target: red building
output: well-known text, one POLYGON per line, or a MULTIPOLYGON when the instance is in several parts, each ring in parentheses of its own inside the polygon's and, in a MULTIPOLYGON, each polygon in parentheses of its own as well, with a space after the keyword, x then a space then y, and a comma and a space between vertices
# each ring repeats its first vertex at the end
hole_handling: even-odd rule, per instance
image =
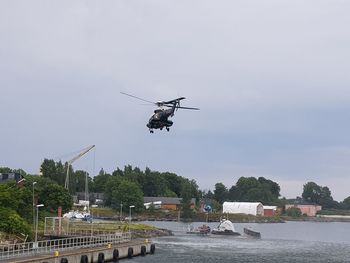
POLYGON ((264 210, 264 216, 271 216, 271 217, 276 215, 277 206, 263 206, 264 210))

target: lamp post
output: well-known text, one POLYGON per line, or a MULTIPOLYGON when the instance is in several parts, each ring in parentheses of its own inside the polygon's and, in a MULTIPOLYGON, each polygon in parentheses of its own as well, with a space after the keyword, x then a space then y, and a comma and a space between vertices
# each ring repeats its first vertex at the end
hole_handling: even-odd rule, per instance
POLYGON ((131 222, 131 208, 134 208, 136 206, 132 205, 130 206, 129 207, 129 225, 131 222))
POLYGON ((38 224, 38 214, 39 208, 45 206, 42 204, 38 204, 40 205, 36 205, 36 211, 37 209, 36 217, 35 232, 35 244, 34 242, 35 246, 35 250, 36 249, 38 248, 37 241, 38 224))
POLYGON ((33 233, 35 229, 35 200, 34 191, 34 187, 37 182, 35 180, 32 184, 32 197, 33 199, 32 204, 33 210, 32 208, 33 212, 32 210, 33 216, 33 233))
POLYGON ((123 204, 121 201, 120 206, 120 221, 122 221, 122 210, 123 204))

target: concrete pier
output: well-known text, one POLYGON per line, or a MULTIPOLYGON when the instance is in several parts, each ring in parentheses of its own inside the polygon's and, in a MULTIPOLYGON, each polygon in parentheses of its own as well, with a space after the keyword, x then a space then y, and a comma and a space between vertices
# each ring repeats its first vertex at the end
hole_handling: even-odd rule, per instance
POLYGON ((57 251, 51 254, 45 254, 37 255, 32 257, 20 258, 13 258, 10 260, 1 261, 1 262, 22 263, 90 263, 116 262, 120 259, 126 258, 130 258, 136 256, 144 256, 147 254, 151 254, 155 253, 155 245, 146 239, 142 240, 136 240, 126 243, 119 244, 115 245, 107 244, 107 246, 94 248, 83 248, 62 252, 57 251))

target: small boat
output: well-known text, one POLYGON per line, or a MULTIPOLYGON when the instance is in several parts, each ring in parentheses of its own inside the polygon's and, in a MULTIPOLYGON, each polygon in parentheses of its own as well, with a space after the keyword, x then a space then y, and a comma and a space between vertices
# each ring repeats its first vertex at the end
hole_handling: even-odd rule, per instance
POLYGON ((230 220, 227 220, 223 219, 215 230, 214 228, 211 233, 213 234, 220 235, 227 235, 238 236, 241 234, 238 232, 236 232, 233 224, 230 220))
POLYGON ((244 228, 244 233, 249 236, 256 238, 261 238, 261 236, 260 232, 255 231, 249 228, 244 228))
POLYGON ((188 231, 185 233, 190 234, 195 234, 204 235, 209 234, 211 230, 209 226, 205 224, 201 225, 203 226, 200 226, 196 229, 194 229, 193 225, 190 225, 188 231))

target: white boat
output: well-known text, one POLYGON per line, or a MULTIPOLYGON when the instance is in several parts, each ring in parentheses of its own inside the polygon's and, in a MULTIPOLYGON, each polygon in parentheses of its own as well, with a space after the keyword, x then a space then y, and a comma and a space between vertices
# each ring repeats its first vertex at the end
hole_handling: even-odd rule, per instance
POLYGON ((72 211, 69 212, 63 215, 64 218, 67 218, 73 220, 83 220, 87 218, 91 217, 90 213, 86 212, 72 211))
POLYGON ((220 235, 229 235, 238 236, 241 234, 235 230, 233 223, 229 220, 222 219, 220 223, 217 228, 213 229, 211 233, 213 234, 220 235))

